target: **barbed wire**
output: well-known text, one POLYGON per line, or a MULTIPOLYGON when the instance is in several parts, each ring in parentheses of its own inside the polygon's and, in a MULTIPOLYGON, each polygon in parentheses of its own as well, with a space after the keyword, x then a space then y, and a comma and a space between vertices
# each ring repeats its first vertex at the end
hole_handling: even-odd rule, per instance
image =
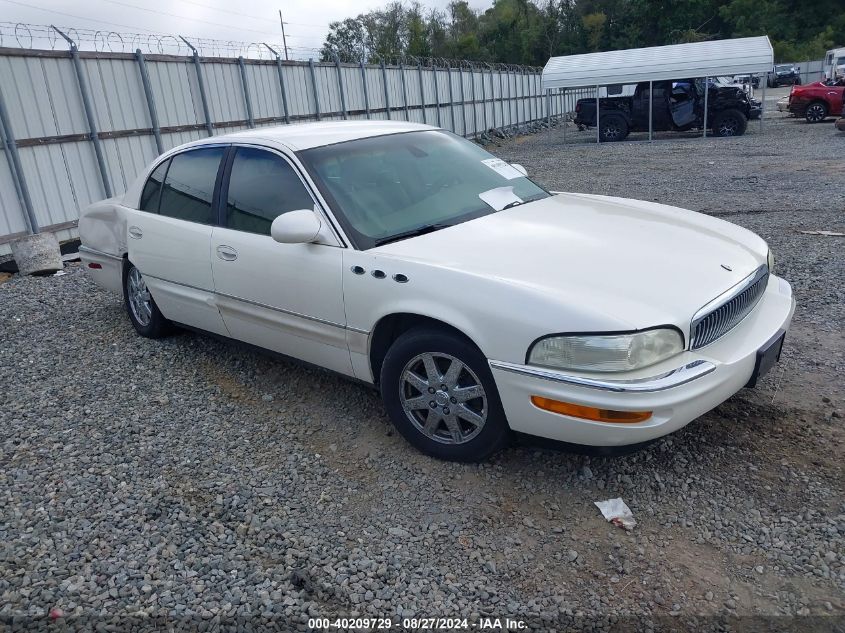
MULTIPOLYGON (((137 50, 150 54, 164 54, 188 56, 193 55, 193 50, 183 41, 182 36, 195 48, 201 57, 240 57, 255 59, 275 59, 271 48, 278 52, 284 51, 283 44, 276 42, 248 42, 176 35, 151 32, 123 32, 72 27, 0 21, 0 47, 47 50, 66 50, 67 42, 59 34, 58 29, 74 41, 78 49, 100 52, 133 53, 137 50)), ((374 55, 367 63, 411 67, 418 66, 458 69, 507 71, 514 72, 539 72, 539 68, 521 65, 435 57, 419 57, 411 55, 387 56, 374 55)), ((288 54, 297 60, 320 59, 325 49, 299 46, 287 46, 288 54)), ((336 53, 327 50, 332 60, 337 59, 336 53)))
MULTIPOLYGON (((100 52, 111 52, 134 53, 138 48, 144 53, 182 55, 190 55, 194 52, 177 35, 151 32, 124 32, 71 27, 73 26, 56 26, 75 42, 79 50, 88 50, 100 52)), ((50 50, 65 49, 68 45, 51 25, 0 21, 0 47, 50 50)), ((261 59, 270 59, 274 57, 263 42, 248 42, 197 37, 185 35, 185 39, 192 44, 200 55, 211 57, 243 57, 261 59)), ((319 49, 300 46, 287 46, 288 51, 296 57, 305 58, 319 53, 319 49)), ((272 47, 279 51, 285 50, 281 42, 269 42, 272 47)))

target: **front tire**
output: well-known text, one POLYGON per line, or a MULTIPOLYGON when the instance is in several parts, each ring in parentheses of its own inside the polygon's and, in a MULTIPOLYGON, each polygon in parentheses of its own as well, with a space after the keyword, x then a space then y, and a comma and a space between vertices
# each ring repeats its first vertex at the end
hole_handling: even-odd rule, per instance
POLYGON ((476 347, 462 337, 442 330, 422 328, 412 330, 399 337, 390 348, 383 362, 380 379, 381 394, 388 414, 394 426, 406 440, 423 453, 444 460, 467 462, 480 462, 505 446, 510 438, 510 431, 491 371, 485 358, 476 347))
POLYGON ((823 121, 828 115, 828 107, 823 101, 817 101, 810 104, 805 111, 805 118, 808 123, 818 123, 823 121))
POLYGON ((154 301, 139 270, 129 262, 125 262, 123 276, 123 288, 125 305, 131 322, 136 331, 143 337, 154 339, 163 337, 171 331, 171 324, 161 313, 154 301))
POLYGON ((616 115, 608 115, 600 121, 600 126, 599 137, 602 142, 614 142, 623 140, 629 135, 629 127, 627 122, 623 117, 616 115))
POLYGON ((712 132, 714 136, 723 137, 739 136, 745 133, 747 125, 747 119, 743 113, 734 109, 730 109, 719 112, 713 117, 712 132))

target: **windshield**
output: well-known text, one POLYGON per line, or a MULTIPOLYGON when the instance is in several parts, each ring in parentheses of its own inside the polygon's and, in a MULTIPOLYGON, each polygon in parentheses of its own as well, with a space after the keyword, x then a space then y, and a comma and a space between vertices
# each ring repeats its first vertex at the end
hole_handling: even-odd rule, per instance
POLYGON ((776 72, 785 72, 792 71, 793 67, 790 65, 784 65, 780 66, 776 66, 776 72))
POLYGON ((329 145, 299 152, 298 156, 331 206, 338 220, 358 248, 365 249, 416 232, 428 232, 490 214, 509 206, 544 198, 550 195, 507 163, 496 158, 473 143, 449 132, 432 130, 373 137, 329 145))

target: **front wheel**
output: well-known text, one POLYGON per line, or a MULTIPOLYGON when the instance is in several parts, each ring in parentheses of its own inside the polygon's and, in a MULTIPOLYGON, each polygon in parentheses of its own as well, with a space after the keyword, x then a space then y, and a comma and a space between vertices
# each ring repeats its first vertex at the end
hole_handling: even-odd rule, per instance
POLYGON ((600 121, 599 137, 602 142, 609 142, 622 141, 628 136, 629 130, 628 123, 620 116, 609 115, 600 121))
POLYGON ((827 105, 824 102, 819 101, 809 104, 805 113, 805 118, 808 123, 815 123, 822 122, 827 117, 828 113, 827 105))
POLYGON ((723 137, 739 136, 745 133, 747 125, 747 120, 743 113, 737 110, 731 109, 718 112, 713 119, 713 127, 712 131, 714 136, 723 137))
POLYGON ((133 326, 140 335, 149 338, 160 338, 168 334, 171 328, 171 323, 160 312, 148 289, 141 273, 135 266, 128 262, 124 265, 123 284, 125 305, 133 326))
POLYGON ((397 430, 414 446, 423 453, 445 460, 472 462, 483 460, 507 444, 510 432, 493 377, 486 360, 475 346, 455 334, 434 329, 416 329, 403 334, 389 349, 381 369, 380 388, 387 412, 397 430))

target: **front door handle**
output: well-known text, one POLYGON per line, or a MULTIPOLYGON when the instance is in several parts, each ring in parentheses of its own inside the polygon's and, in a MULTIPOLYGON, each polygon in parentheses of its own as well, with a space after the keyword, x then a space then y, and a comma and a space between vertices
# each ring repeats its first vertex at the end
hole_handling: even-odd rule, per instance
POLYGON ((232 261, 236 260, 238 255, 237 251, 233 248, 229 246, 225 245, 220 245, 216 247, 217 256, 224 261, 232 261))
POLYGON ((143 235, 142 230, 138 227, 133 225, 128 228, 128 233, 131 238, 136 239, 141 239, 143 235))

